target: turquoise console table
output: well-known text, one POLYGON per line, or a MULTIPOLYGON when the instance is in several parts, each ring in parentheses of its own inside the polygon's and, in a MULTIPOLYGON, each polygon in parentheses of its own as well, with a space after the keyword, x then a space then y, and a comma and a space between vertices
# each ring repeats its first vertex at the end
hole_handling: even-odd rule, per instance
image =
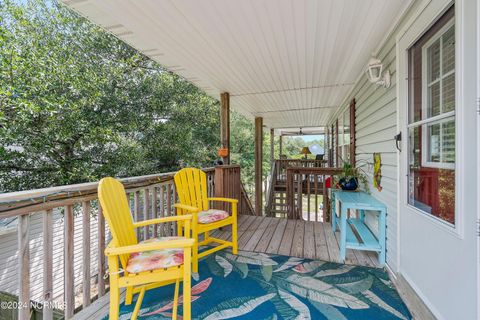
POLYGON ((345 262, 346 248, 350 249, 374 251, 379 253, 379 264, 384 267, 386 256, 386 206, 367 193, 363 192, 356 192, 337 190, 332 190, 332 197, 333 202, 332 211, 332 225, 334 233, 338 225, 340 229, 340 259, 345 262), (379 221, 378 239, 365 224, 365 210, 377 212, 379 221), (348 209, 355 210, 359 210, 360 214, 359 218, 347 218, 347 213, 348 209), (337 199, 340 206, 340 216, 337 216, 337 199))

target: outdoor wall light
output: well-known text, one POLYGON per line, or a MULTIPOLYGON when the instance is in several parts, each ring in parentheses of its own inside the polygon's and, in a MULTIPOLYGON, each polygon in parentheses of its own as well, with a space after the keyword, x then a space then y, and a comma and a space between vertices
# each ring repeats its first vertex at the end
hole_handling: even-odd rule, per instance
POLYGON ((383 65, 380 60, 374 57, 372 57, 369 62, 368 65, 366 72, 370 82, 376 84, 385 88, 389 88, 391 84, 391 77, 390 72, 391 71, 387 70, 382 74, 383 69, 383 65))

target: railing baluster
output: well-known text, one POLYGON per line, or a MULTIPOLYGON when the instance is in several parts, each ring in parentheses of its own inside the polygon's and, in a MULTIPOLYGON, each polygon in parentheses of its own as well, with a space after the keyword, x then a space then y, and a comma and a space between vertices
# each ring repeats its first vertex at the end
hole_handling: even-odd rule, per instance
MULTIPOLYGON (((152 205, 153 219, 158 218, 158 191, 156 187, 153 187, 152 190, 152 205)), ((153 227, 153 234, 155 238, 159 236, 158 233, 158 224, 155 224, 153 227)))
POLYGON ((310 215, 311 207, 311 198, 310 200, 311 192, 311 185, 310 187, 311 181, 311 174, 308 174, 306 175, 307 179, 307 207, 308 221, 311 221, 310 215))
POLYGON ((302 174, 297 174, 298 181, 297 184, 297 196, 298 202, 296 218, 295 216, 294 219, 299 219, 303 213, 303 191, 302 178, 302 174))
MULTIPOLYGON (((330 209, 329 211, 330 206, 329 205, 328 194, 325 181, 325 175, 322 175, 323 191, 323 221, 326 222, 330 222, 330 209)), ((333 178, 332 176, 332 180, 333 182, 333 178)))
POLYGON ((316 174, 314 174, 314 181, 315 199, 315 221, 318 222, 319 222, 318 215, 318 177, 320 177, 316 174))
MULTIPOLYGON (((136 191, 134 194, 134 221, 137 222, 139 221, 140 205, 140 191, 136 191)), ((141 239, 141 233, 140 228, 136 228, 136 235, 139 242, 141 239)))
POLYGON ((75 306, 74 291, 74 221, 73 206, 69 205, 65 207, 64 218, 64 278, 64 286, 65 318, 68 319, 72 317, 74 313, 75 306))
MULTIPOLYGON (((143 220, 147 220, 150 219, 150 195, 149 190, 150 189, 146 188, 144 190, 144 204, 143 211, 144 217, 143 215, 143 220)), ((143 239, 146 240, 150 238, 150 226, 146 226, 143 228, 143 232, 144 234, 143 239)))
MULTIPOLYGON (((170 183, 166 185, 167 189, 167 212, 166 216, 171 216, 172 214, 172 183, 171 185, 170 183)), ((166 235, 171 236, 172 234, 172 224, 170 223, 168 223, 168 234, 166 235)))
POLYGON ((132 205, 131 196, 131 192, 127 192, 126 194, 129 208, 132 213, 132 205))
MULTIPOLYGON (((160 215, 161 217, 165 217, 165 185, 161 185, 160 188, 160 215)), ((166 229, 167 231, 167 224, 165 223, 164 222, 161 226, 161 236, 166 236, 167 234, 166 229)))
POLYGON ((43 214, 43 248, 44 252, 43 261, 43 298, 45 303, 43 310, 43 319, 48 320, 53 320, 53 309, 51 303, 53 299, 53 210, 49 209, 51 210, 46 210, 43 214))
POLYGON ((105 266, 105 258, 104 254, 105 246, 105 222, 101 207, 98 201, 98 231, 97 229, 98 236, 98 240, 97 238, 98 244, 97 246, 98 250, 97 254, 98 256, 98 263, 97 268, 98 276, 97 274, 98 293, 98 297, 102 297, 105 293, 105 282, 104 278, 105 266))
POLYGON ((29 214, 18 216, 18 241, 19 277, 19 301, 18 316, 20 320, 26 320, 30 319, 30 260, 29 237, 29 214))
POLYGON ((85 200, 82 204, 82 221, 83 241, 82 245, 83 265, 83 306, 84 308, 90 305, 91 294, 90 289, 90 281, 91 277, 90 268, 90 209, 90 202, 85 200))

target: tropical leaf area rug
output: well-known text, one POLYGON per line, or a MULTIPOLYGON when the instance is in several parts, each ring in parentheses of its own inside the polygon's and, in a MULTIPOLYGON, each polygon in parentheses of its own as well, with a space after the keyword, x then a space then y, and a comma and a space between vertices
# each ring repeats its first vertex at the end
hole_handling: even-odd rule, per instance
MULTIPOLYGON (((199 262, 199 273, 193 275, 192 286, 192 318, 198 319, 318 319, 339 320, 352 319, 356 320, 393 319, 412 319, 411 315, 383 269, 379 269, 277 255, 241 251, 236 256, 227 251, 220 251, 205 258, 199 262)), ((145 295, 140 313, 139 319, 171 319, 173 292, 175 288, 171 285, 148 291, 145 295)), ((135 303, 135 296, 134 301, 130 306, 120 305, 120 319, 130 319, 135 303)), ((181 319, 182 305, 179 305, 179 319, 181 319)))

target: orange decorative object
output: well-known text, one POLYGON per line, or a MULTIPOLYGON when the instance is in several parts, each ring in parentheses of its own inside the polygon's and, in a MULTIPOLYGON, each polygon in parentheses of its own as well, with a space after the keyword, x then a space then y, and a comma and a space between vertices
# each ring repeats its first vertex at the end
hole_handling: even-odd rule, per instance
POLYGON ((224 158, 228 156, 229 152, 228 148, 220 148, 218 151, 218 153, 219 157, 224 158))

